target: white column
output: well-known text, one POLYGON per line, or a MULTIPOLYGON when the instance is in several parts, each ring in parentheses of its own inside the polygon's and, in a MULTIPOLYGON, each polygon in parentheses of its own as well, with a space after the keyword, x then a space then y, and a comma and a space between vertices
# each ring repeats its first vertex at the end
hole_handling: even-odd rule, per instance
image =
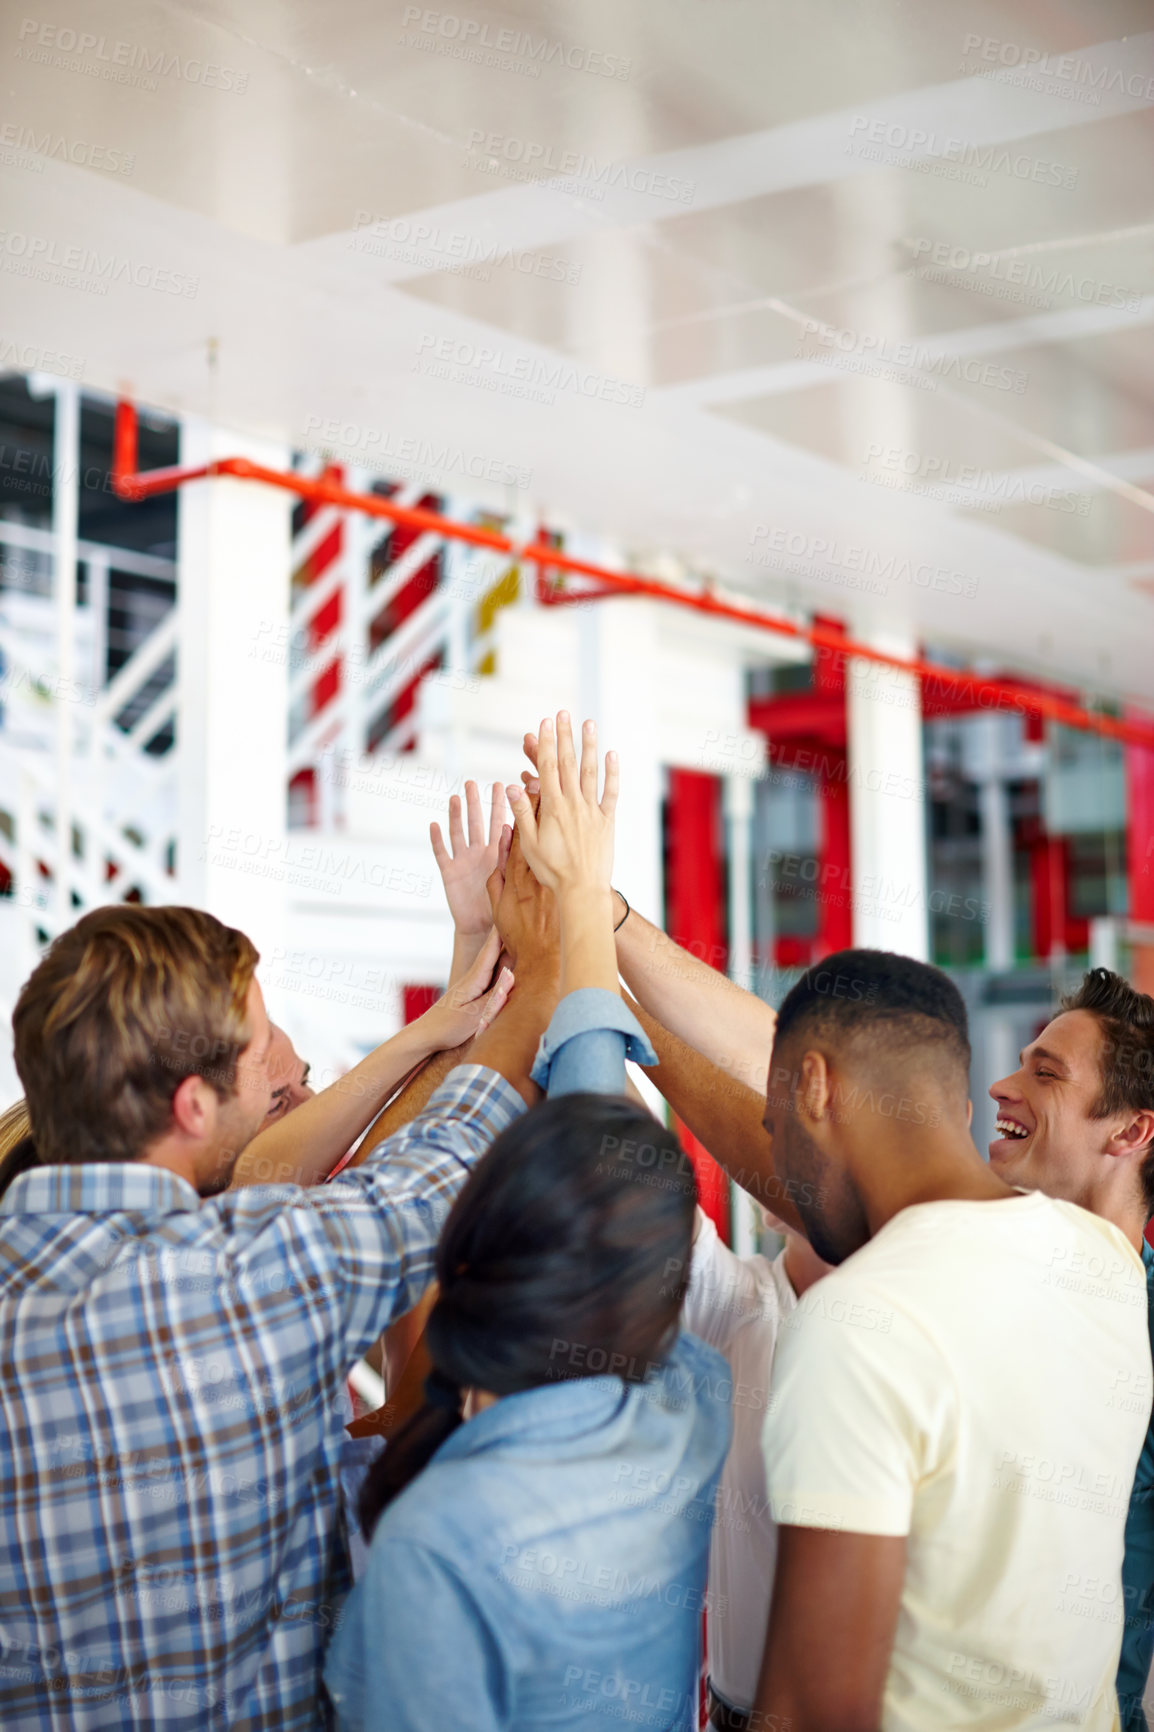
MULTIPOLYGON (((283 943, 287 889, 286 774, 291 494, 255 483, 223 478, 190 483, 179 492, 180 707, 177 744, 180 774, 178 861, 182 897, 247 932, 264 956, 283 943)), ((240 455, 274 468, 288 468, 288 449, 221 429, 197 419, 183 423, 181 463, 200 464, 225 455, 240 455)))
MULTIPOLYGON (((854 907, 854 941, 857 946, 893 951, 927 961, 929 952, 924 778, 920 692, 916 678, 857 657, 850 662, 847 674, 848 767, 854 907)), ((912 658, 917 648, 912 638, 872 634, 868 642, 887 653, 912 658)))
POLYGON ((752 850, 752 822, 754 806, 753 782, 748 776, 727 776, 723 782, 724 809, 727 825, 729 928, 729 977, 747 990, 752 990, 752 850))
POLYGON ((72 692, 76 673, 77 536, 80 442, 80 395, 75 383, 58 383, 55 389, 53 499, 54 596, 56 616, 56 763, 55 818, 56 863, 54 909, 57 933, 74 924, 70 892, 72 876, 73 780, 74 725, 72 692))
POLYGON ((993 970, 1010 970, 1014 964, 1013 848, 1006 782, 993 770, 981 786, 980 804, 982 832, 983 884, 986 906, 984 961, 987 968, 993 970))
POLYGON ((646 600, 617 599, 581 607, 580 685, 582 714, 573 718, 576 726, 589 715, 597 722, 600 753, 614 748, 620 758, 621 792, 615 831, 614 883, 648 920, 662 927, 664 916, 662 805, 664 782, 660 717, 660 659, 657 604, 646 600))

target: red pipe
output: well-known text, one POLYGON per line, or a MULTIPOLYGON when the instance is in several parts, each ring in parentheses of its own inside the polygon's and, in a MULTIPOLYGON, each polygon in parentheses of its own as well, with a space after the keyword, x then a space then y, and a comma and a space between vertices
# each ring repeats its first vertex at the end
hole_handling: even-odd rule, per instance
POLYGON ((497 552, 508 553, 542 568, 538 581, 538 598, 547 605, 589 602, 618 593, 645 596, 791 638, 905 673, 976 700, 974 707, 1038 715, 1079 730, 1093 732, 1131 744, 1154 748, 1154 721, 1117 718, 1091 711, 1045 692, 1028 690, 919 659, 899 657, 841 635, 838 631, 816 622, 808 627, 748 604, 725 599, 711 589, 691 590, 634 574, 621 573, 566 555, 553 546, 537 542, 523 547, 499 532, 456 522, 421 508, 401 506, 374 494, 358 494, 326 478, 309 478, 290 471, 273 470, 244 458, 223 458, 195 468, 168 467, 144 473, 135 473, 137 412, 132 404, 118 404, 114 442, 113 487, 120 498, 136 502, 197 479, 226 476, 275 486, 313 502, 353 510, 497 552), (594 579, 605 587, 593 592, 562 592, 547 584, 546 568, 594 579))

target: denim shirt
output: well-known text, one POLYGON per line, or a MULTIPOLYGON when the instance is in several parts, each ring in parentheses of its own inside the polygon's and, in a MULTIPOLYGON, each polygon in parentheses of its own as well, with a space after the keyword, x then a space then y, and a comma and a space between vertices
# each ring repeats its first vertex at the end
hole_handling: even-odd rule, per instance
MULTIPOLYGON (((1146 1732, 1147 1724, 1142 1702, 1154 1650, 1154 1423, 1152 1419, 1139 1459, 1126 1522, 1122 1577, 1123 1599, 1123 1636, 1117 1683, 1123 1732, 1146 1732)), ((1154 1250, 1144 1239, 1141 1251, 1146 1273, 1149 1328, 1154 1347, 1154 1250)), ((1150 1400, 1148 1391, 1133 1398, 1150 1400)))
MULTIPOLYGON (((714 1498, 730 1437, 727 1364, 712 1348, 683 1332, 663 1364, 641 1384, 596 1374, 507 1396, 459 1427, 378 1522, 366 1572, 352 1593, 330 1650, 325 1679, 343 1732, 428 1732, 429 1728, 468 1728, 470 1732, 550 1732, 626 1721, 654 1732, 688 1732, 697 1725, 700 1636, 714 1498)), ((563 999, 539 1050, 533 1076, 549 1080, 549 1092, 623 1092, 625 1051, 653 1063, 641 1028, 616 994, 590 989, 563 999)))

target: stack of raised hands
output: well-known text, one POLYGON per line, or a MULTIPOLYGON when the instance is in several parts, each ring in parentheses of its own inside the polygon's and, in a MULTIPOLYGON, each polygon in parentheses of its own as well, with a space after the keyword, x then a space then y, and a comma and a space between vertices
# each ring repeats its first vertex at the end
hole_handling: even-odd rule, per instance
POLYGON ((555 721, 543 719, 538 736, 526 735, 526 745, 537 775, 525 777, 529 787, 493 788, 487 837, 479 789, 470 781, 465 788, 466 831, 459 796, 450 800, 448 847, 436 822, 429 832, 455 924, 451 982, 462 984, 496 933, 514 976, 531 953, 535 963, 557 954, 560 995, 591 985, 618 991, 611 885, 614 816, 618 790, 617 754, 607 753, 601 794, 595 723, 584 723, 578 762, 569 715, 562 710, 555 721), (516 834, 505 823, 507 793, 516 823, 516 834))

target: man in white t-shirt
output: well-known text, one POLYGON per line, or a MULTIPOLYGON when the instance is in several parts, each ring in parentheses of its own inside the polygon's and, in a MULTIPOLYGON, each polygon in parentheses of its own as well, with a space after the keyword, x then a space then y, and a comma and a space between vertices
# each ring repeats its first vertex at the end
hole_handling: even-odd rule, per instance
POLYGON ((725 1354, 731 1371, 732 1441, 716 1496, 709 1569, 710 1603, 706 1625, 710 1725, 722 1732, 740 1732, 749 1724, 770 1604, 778 1533, 769 1505, 762 1440, 773 1358, 781 1325, 796 1307, 798 1298, 829 1270, 800 1235, 769 1216, 769 1223, 784 1229, 786 1244, 773 1261, 761 1254, 740 1258, 722 1242, 712 1221, 698 1208, 690 1280, 682 1314, 683 1326, 725 1354))
POLYGON ((1117 1726, 1118 1623, 1070 1617, 1062 1602, 1086 1579, 1118 1582, 1127 1502, 1147 1421, 1121 1398, 1151 1372, 1142 1261, 1122 1231, 1072 1203, 1013 1190, 980 1160, 967 1127, 968 1030, 961 996, 940 971, 898 956, 861 950, 838 953, 802 977, 779 1009, 765 1117, 778 1179, 791 1190, 815 1252, 839 1266, 804 1297, 781 1333, 765 1435, 767 1478, 779 1539, 773 1602, 753 1724, 812 1732, 927 1732, 959 1727, 1004 1731, 1065 1725, 1106 1732, 1117 1726))

